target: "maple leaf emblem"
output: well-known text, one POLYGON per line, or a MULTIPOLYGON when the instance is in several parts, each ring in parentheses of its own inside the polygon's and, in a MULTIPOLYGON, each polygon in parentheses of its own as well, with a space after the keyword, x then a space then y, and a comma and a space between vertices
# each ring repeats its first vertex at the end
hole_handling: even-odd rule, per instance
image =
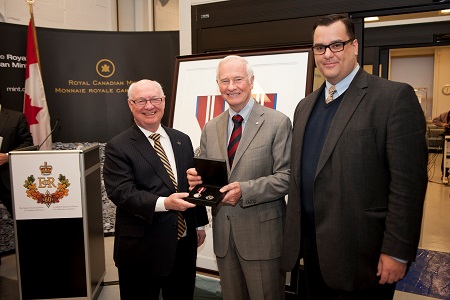
POLYGON ((31 105, 31 99, 29 95, 25 93, 24 110, 26 112, 26 116, 27 120, 29 126, 36 124, 40 124, 39 123, 36 118, 36 117, 39 112, 39 111, 43 109, 42 107, 34 106, 31 105))

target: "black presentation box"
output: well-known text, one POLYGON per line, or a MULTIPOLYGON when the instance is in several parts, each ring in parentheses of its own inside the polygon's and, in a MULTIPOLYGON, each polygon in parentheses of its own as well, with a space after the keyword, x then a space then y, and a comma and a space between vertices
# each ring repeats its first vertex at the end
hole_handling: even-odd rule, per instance
POLYGON ((215 207, 224 198, 225 194, 220 192, 220 188, 228 184, 228 178, 226 162, 225 160, 217 159, 211 159, 196 157, 194 158, 195 167, 198 173, 202 178, 203 183, 194 187, 190 192, 188 197, 185 198, 185 200, 195 204, 210 206, 215 207))

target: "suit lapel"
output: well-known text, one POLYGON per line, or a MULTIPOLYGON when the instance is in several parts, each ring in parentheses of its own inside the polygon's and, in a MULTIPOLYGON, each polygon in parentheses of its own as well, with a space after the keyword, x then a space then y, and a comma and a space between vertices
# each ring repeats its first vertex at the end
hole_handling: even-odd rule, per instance
POLYGON ((360 69, 347 90, 332 122, 320 156, 316 171, 316 175, 320 172, 331 155, 331 154, 353 114, 366 93, 365 89, 367 86, 367 77, 365 72, 361 69, 360 69))
MULTIPOLYGON (((218 116, 217 115, 218 120, 216 124, 216 130, 218 141, 219 143, 218 148, 220 152, 220 156, 224 158, 226 160, 228 160, 228 153, 227 149, 228 143, 228 122, 229 112, 227 109, 226 111, 218 116)), ((227 164, 228 171, 230 171, 229 168, 229 164, 227 164)))
MULTIPOLYGON (((237 150, 235 156, 232 169, 230 170, 232 171, 239 161, 247 149, 257 133, 264 122, 264 114, 263 107, 259 103, 255 102, 251 112, 247 121, 237 150)), ((252 98, 250 101, 254 101, 252 98)))
POLYGON ((177 169, 178 186, 178 190, 180 190, 180 184, 181 180, 179 180, 183 177, 186 177, 185 168, 182 167, 186 165, 185 159, 185 155, 183 155, 183 146, 181 142, 178 137, 178 134, 173 130, 164 126, 164 128, 170 139, 177 169))
MULTIPOLYGON (((297 107, 296 112, 294 116, 293 131, 292 136, 293 136, 292 143, 292 151, 296 151, 300 152, 299 157, 301 157, 301 155, 303 144, 303 140, 306 127, 310 115, 321 92, 324 89, 325 85, 324 83, 322 86, 300 102, 297 107)), ((291 160, 291 176, 293 175, 298 187, 300 187, 300 160, 291 160)))
POLYGON ((136 124, 133 124, 130 138, 132 143, 138 151, 150 165, 153 169, 155 171, 156 175, 160 177, 163 182, 175 193, 175 188, 165 168, 158 155, 150 143, 148 139, 137 126, 136 124))

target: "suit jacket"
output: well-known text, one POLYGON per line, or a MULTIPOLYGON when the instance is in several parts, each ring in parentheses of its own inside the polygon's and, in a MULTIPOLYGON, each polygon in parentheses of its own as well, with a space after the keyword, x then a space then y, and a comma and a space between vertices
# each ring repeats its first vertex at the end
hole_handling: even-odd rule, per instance
MULTIPOLYGON (((158 276, 168 275, 171 271, 173 266, 177 247, 177 211, 155 212, 156 200, 161 196, 167 196, 176 192, 172 182, 158 155, 142 131, 135 125, 112 139, 105 147, 104 180, 108 197, 117 205, 115 230, 114 259, 117 267, 134 267, 141 266, 153 275, 158 276)), ((186 170, 194 166, 193 159, 194 155, 191 142, 187 135, 179 131, 163 126, 170 138, 176 162, 179 192, 188 191, 188 184, 186 176, 186 170)), ((182 238, 190 240, 192 253, 191 257, 195 262, 196 256, 197 242, 196 227, 206 225, 208 221, 205 206, 197 206, 183 212, 187 227, 187 236, 182 238)))
MULTIPOLYGON (((381 252, 408 261, 415 261, 420 232, 423 205, 427 184, 427 149, 425 137, 426 127, 425 118, 413 89, 407 84, 389 81, 369 74, 361 69, 356 75, 345 94, 331 125, 318 161, 314 184, 314 203, 317 249, 321 271, 326 284, 333 289, 348 290, 373 287, 379 283, 376 274, 378 260, 381 252)), ((304 132, 310 114, 319 96, 325 85, 300 101, 295 111, 294 119, 289 200, 283 245, 282 266, 283 270, 291 270, 298 261, 300 250, 301 232, 300 175, 302 149, 304 132)))
MULTIPOLYGON (((33 140, 24 114, 20 112, 7 109, 2 107, 0 113, 0 135, 3 139, 0 150, 0 153, 7 153, 13 150, 33 145, 33 140)), ((0 166, 1 188, 2 193, 1 197, 9 199, 11 198, 10 191, 10 177, 9 164, 6 163, 0 166)))
MULTIPOLYGON (((230 182, 239 181, 242 193, 242 198, 235 206, 219 204, 213 211, 213 225, 214 251, 217 257, 224 257, 227 253, 230 233, 232 229, 235 244, 241 256, 248 260, 266 260, 280 257, 281 251, 281 241, 285 215, 285 202, 284 198, 288 190, 290 167, 290 150, 292 126, 288 117, 277 111, 262 106, 255 102, 244 129, 240 143, 235 156, 232 169, 228 169, 230 182)), ((201 137, 201 156, 204 157, 228 160, 227 149, 228 140, 227 127, 229 115, 228 110, 205 124, 201 137)))

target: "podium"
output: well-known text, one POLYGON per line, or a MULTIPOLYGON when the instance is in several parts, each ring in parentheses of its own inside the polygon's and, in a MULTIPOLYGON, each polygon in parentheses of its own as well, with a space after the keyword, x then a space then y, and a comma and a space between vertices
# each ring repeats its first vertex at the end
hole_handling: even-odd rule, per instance
POLYGON ((99 146, 98 144, 79 150, 31 151, 13 151, 9 152, 13 205, 17 267, 20 299, 97 299, 105 273, 105 259, 101 191, 99 146))

